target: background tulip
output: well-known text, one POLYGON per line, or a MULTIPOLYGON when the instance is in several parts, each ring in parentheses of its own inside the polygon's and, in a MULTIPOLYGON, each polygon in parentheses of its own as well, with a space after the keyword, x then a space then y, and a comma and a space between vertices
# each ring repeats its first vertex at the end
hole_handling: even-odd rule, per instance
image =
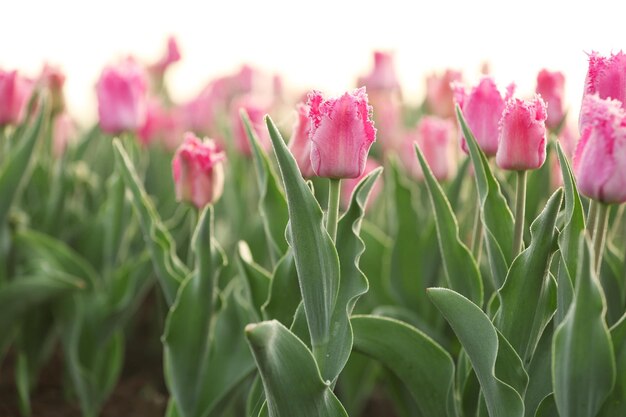
POLYGON ((21 122, 23 118, 27 102, 32 92, 32 82, 19 74, 16 70, 10 71, 6 71, 0 70, 0 126, 11 124, 17 124, 21 122))
POLYGON ((403 145, 404 149, 400 156, 405 166, 411 175, 421 181, 424 177, 421 167, 415 155, 414 145, 415 141, 419 146, 425 157, 436 179, 440 181, 446 180, 450 176, 451 166, 450 144, 453 133, 454 127, 450 120, 439 118, 435 116, 424 116, 419 121, 417 127, 414 131, 407 134, 403 145))
POLYGON ((547 113, 546 126, 551 130, 557 129, 565 117, 564 104, 564 90, 565 78, 562 72, 556 71, 552 72, 545 69, 542 69, 537 76, 536 94, 537 92, 547 104, 547 113))
POLYGON ((451 83, 462 81, 462 75, 460 71, 448 69, 442 74, 432 74, 426 78, 426 102, 431 113, 441 117, 448 118, 454 116, 454 95, 451 83))
POLYGON ((296 108, 297 112, 297 119, 294 124, 290 140, 288 145, 297 163, 304 178, 310 178, 316 175, 315 174, 311 165, 311 142, 309 137, 310 125, 310 120, 308 116, 309 112, 309 107, 303 103, 299 103, 296 108))

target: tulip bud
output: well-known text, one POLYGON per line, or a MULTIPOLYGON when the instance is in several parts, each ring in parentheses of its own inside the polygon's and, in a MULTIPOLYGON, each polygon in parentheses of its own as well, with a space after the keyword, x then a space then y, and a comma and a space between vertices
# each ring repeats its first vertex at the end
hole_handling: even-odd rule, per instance
POLYGON ((454 116, 454 96, 451 84, 455 82, 460 82, 462 78, 461 72, 448 69, 441 75, 433 74, 428 77, 426 81, 426 100, 429 110, 434 114, 440 117, 449 118, 454 116))
POLYGON ((116 134, 125 131, 135 132, 145 123, 147 108, 147 85, 146 76, 142 67, 130 58, 115 66, 109 66, 104 69, 96 86, 98 103, 98 110, 101 128, 104 132, 116 134))
POLYGON ((376 51, 374 54, 374 66, 370 74, 360 78, 358 82, 359 85, 365 85, 371 95, 373 91, 380 90, 398 90, 400 86, 396 73, 393 54, 388 52, 376 51))
POLYGON ((288 145, 300 169, 301 173, 304 178, 310 178, 316 176, 311 165, 311 142, 309 136, 310 126, 311 122, 308 116, 309 107, 301 102, 297 107, 298 118, 294 124, 292 134, 288 145))
POLYGON ((224 181, 223 163, 225 159, 224 153, 218 149, 214 141, 208 139, 200 140, 193 133, 187 132, 184 137, 184 141, 175 154, 172 165, 177 200, 190 202, 200 209, 209 204, 215 203, 222 196, 224 181))
POLYGON ((63 88, 65 81, 65 76, 59 68, 45 63, 39 78, 39 83, 50 92, 52 102, 51 107, 52 114, 58 114, 63 112, 65 108, 65 101, 63 93, 63 88))
POLYGON ((536 169, 542 166, 546 157, 546 132, 545 121, 547 117, 546 104, 537 94, 533 100, 512 99, 508 100, 500 121, 500 132, 499 143, 496 156, 496 163, 502 169, 519 171, 536 169))
MULTIPOLYGON (((505 100, 507 100, 512 96, 515 86, 512 84, 507 87, 507 91, 505 97, 503 98, 493 78, 485 76, 481 80, 478 85, 474 87, 469 94, 465 90, 460 84, 456 83, 452 85, 455 95, 455 101, 461 109, 464 117, 479 146, 488 158, 495 155, 498 149, 499 123, 503 111, 505 107, 505 100)), ((463 136, 461 139, 461 146, 464 152, 469 153, 467 146, 466 140, 463 136)))
POLYGON ((547 113, 546 126, 551 130, 556 129, 561 123, 565 115, 563 102, 564 94, 564 88, 565 78, 563 73, 557 71, 552 72, 542 68, 537 77, 537 82, 536 91, 547 104, 547 113))
POLYGON ((142 144, 147 145, 155 141, 160 143, 168 150, 173 151, 178 147, 183 131, 183 115, 180 109, 176 107, 166 108, 158 99, 149 100, 146 120, 144 124, 138 131, 138 137, 142 144))
POLYGON ((167 41, 167 45, 165 53, 160 59, 149 67, 149 71, 153 74, 158 77, 162 77, 166 70, 174 63, 180 61, 181 57, 180 50, 177 42, 175 37, 170 36, 167 41))
POLYGON ((411 176, 418 180, 422 180, 424 176, 415 152, 414 143, 418 144, 436 179, 442 181, 448 179, 451 170, 450 163, 450 143, 453 133, 454 125, 447 119, 439 118, 435 116, 425 116, 421 118, 415 131, 407 135, 404 144, 403 152, 400 153, 400 157, 411 176))
POLYGON ((310 138, 312 142, 311 147, 311 161, 314 171, 318 176, 337 179, 346 178, 357 178, 362 174, 371 144, 375 141, 376 133, 372 119, 372 108, 369 104, 365 88, 360 88, 351 92, 347 92, 338 98, 332 98, 325 100, 319 91, 309 92, 308 101, 310 108, 309 116, 311 123, 310 138))
POLYGON ((32 92, 33 85, 31 81, 24 77, 20 76, 16 70, 8 72, 0 69, 0 126, 11 124, 15 125, 21 122, 25 116, 26 106, 29 98, 32 92))
POLYGON ((603 99, 596 95, 585 96, 580 115, 588 121, 577 146, 574 158, 574 170, 577 181, 578 188, 582 195, 606 203, 622 203, 626 201, 626 112, 619 101, 615 100, 603 99))
MULTIPOLYGON (((353 191, 362 179, 375 169, 381 166, 378 162, 368 157, 365 164, 365 168, 362 174, 356 178, 347 179, 343 181, 342 180, 341 203, 345 210, 348 208, 351 200, 353 191)), ((373 186, 366 204, 366 209, 374 202, 382 190, 383 184, 383 179, 379 178, 373 186)))

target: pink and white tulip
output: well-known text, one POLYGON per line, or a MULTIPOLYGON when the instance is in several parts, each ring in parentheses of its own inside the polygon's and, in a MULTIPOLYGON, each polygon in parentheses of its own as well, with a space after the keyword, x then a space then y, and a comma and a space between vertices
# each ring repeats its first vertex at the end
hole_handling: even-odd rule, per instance
POLYGON ((115 66, 109 66, 104 69, 97 84, 96 88, 98 103, 98 111, 101 129, 105 132, 115 134, 126 131, 135 132, 144 125, 147 113, 147 80, 143 67, 130 58, 115 66))
POLYGON ((418 180, 423 180, 424 175, 416 155, 414 145, 417 143, 425 158, 433 174, 438 181, 443 181, 449 179, 451 172, 451 162, 450 145, 454 132, 454 125, 449 119, 445 119, 434 116, 424 116, 420 120, 415 131, 409 133, 405 139, 403 152, 401 152, 400 157, 409 173, 414 178, 418 180))
POLYGON ((297 112, 297 119, 294 124, 291 137, 288 146, 294 157, 299 167, 301 173, 304 178, 310 178, 315 176, 311 163, 311 141, 309 137, 310 126, 311 122, 308 116, 309 112, 309 107, 303 103, 299 103, 296 108, 297 112))
POLYGON ((603 99, 596 95, 591 95, 584 98, 581 114, 587 121, 586 127, 577 146, 574 158, 574 170, 579 191, 582 195, 604 203, 622 203, 626 201, 626 112, 619 101, 615 100, 603 99))
POLYGON ((426 81, 426 99, 430 112, 440 117, 447 118, 454 117, 454 93, 451 84, 455 82, 461 82, 463 74, 459 71, 448 69, 442 74, 433 74, 428 77, 426 81))
POLYGON ((33 90, 33 85, 32 81, 20 75, 16 70, 10 71, 4 71, 0 69, 0 126, 9 125, 16 125, 23 121, 25 114, 27 104, 30 96, 33 90))
MULTIPOLYGON (((495 156, 498 149, 499 127, 499 122, 505 107, 505 101, 512 96, 515 86, 512 84, 508 86, 504 97, 499 91, 493 78, 486 76, 480 80, 478 85, 474 86, 469 94, 459 83, 454 83, 453 87, 455 95, 455 101, 459 106, 468 125, 478 144, 487 157, 495 156)), ((465 137, 461 137, 461 148, 467 153, 469 152, 465 137)))
POLYGON ((368 103, 368 99, 365 88, 361 88, 348 92, 337 98, 325 99, 320 91, 309 92, 308 101, 310 108, 309 117, 311 121, 310 137, 311 141, 311 161, 314 172, 321 177, 338 179, 345 178, 356 178, 362 175, 369 150, 376 137, 376 131, 372 118, 372 108, 368 103))
POLYGON ((234 100, 231 110, 231 121, 233 128, 233 134, 235 141, 235 145, 238 151, 245 156, 252 156, 252 151, 245 127, 241 117, 240 111, 244 110, 250 121, 251 126, 257 137, 262 147, 266 150, 271 149, 271 143, 267 129, 264 120, 264 116, 269 113, 270 104, 262 99, 255 98, 249 95, 246 95, 234 100))
POLYGON ((537 75, 536 93, 540 95, 547 105, 547 113, 546 126, 551 130, 557 129, 565 117, 564 102, 564 90, 565 78, 562 72, 556 71, 549 71, 543 68, 537 75))
POLYGON ((224 183, 224 173, 223 164, 225 160, 225 155, 212 140, 206 138, 202 141, 193 134, 188 132, 185 136, 182 144, 178 149, 172 161, 172 166, 177 200, 191 203, 199 209, 216 202, 222 195, 224 183))
POLYGON ((377 90, 399 90, 400 86, 396 73, 393 54, 389 52, 375 51, 374 54, 374 66, 369 74, 359 79, 358 83, 360 86, 365 85, 368 90, 370 95, 377 90))
POLYGON ((532 100, 512 99, 508 100, 500 122, 500 135, 496 158, 497 165, 502 169, 519 171, 536 169, 542 166, 546 158, 546 129, 545 122, 547 118, 547 111, 545 102, 537 94, 532 100))

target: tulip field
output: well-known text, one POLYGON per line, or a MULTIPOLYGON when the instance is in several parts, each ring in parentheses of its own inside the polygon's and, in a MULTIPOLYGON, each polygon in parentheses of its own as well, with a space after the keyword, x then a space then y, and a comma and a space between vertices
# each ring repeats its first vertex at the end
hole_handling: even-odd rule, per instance
POLYGON ((476 82, 453 69, 431 73, 425 80, 425 96, 415 105, 405 99, 391 52, 375 51, 372 67, 336 96, 319 90, 290 91, 281 77, 248 66, 214 79, 187 101, 173 100, 167 74, 182 57, 172 37, 162 58, 150 64, 131 57, 109 63, 95 84, 98 118, 89 126, 79 126, 66 107, 63 70, 47 64, 36 78, 17 70, 0 68, 0 416, 342 417, 626 417, 626 151, 626 53, 581 55, 580 65, 587 67, 582 103, 565 102, 565 76, 547 68, 529 76, 537 85, 530 95, 486 69, 476 82))

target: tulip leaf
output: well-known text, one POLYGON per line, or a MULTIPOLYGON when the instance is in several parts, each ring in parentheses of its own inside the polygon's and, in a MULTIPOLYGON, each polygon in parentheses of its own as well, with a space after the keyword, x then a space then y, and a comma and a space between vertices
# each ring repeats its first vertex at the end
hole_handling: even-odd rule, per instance
POLYGON ((256 134, 252 128, 247 113, 242 108, 241 116, 251 147, 256 172, 256 176, 260 193, 259 207, 259 213, 262 219, 269 248, 271 259, 277 259, 283 255, 286 251, 288 246, 286 241, 284 232, 288 221, 288 206, 284 195, 279 185, 276 174, 265 151, 260 145, 256 134))
MULTIPOLYGON (((323 364, 327 361, 334 362, 338 359, 329 357, 328 347, 331 336, 331 319, 334 312, 339 288, 340 275, 339 260, 335 247, 323 223, 324 215, 311 190, 303 179, 293 156, 288 149, 278 130, 271 119, 267 116, 266 121, 286 192, 289 213, 288 240, 293 252, 301 290, 304 308, 311 337, 311 342, 314 355, 322 372, 329 369, 323 364)), ((322 376, 326 379, 332 379, 335 375, 331 372, 322 376)))
POLYGON ((269 417, 283 417, 287 416, 310 417, 347 417, 347 413, 330 388, 331 381, 323 379, 312 354, 305 344, 278 321, 274 320, 248 325, 245 332, 263 382, 269 417))
POLYGON ((46 101, 42 99, 40 109, 33 123, 26 129, 19 129, 16 133, 10 140, 16 142, 16 144, 9 154, 4 156, 3 164, 0 167, 0 228, 4 226, 7 217, 12 204, 20 188, 24 186, 28 178, 30 162, 43 125, 45 119, 48 114, 46 101))
POLYGON ((407 324, 393 319, 373 316, 354 316, 351 320, 354 333, 354 349, 380 362, 393 372, 405 385, 415 400, 422 416, 433 417, 452 417, 457 415, 453 399, 454 364, 450 355, 435 342, 422 332, 407 324))
POLYGON ((481 206, 481 218, 486 234, 486 246, 493 275, 495 287, 500 287, 504 282, 506 275, 502 275, 502 264, 509 266, 513 260, 512 248, 514 219, 505 199, 501 192, 500 186, 492 172, 486 157, 480 148, 467 124, 459 107, 457 105, 456 113, 469 149, 474 168, 475 177, 481 206))
POLYGON ((363 241, 360 237, 361 226, 368 197, 376 181, 382 172, 382 168, 377 168, 362 179, 354 189, 349 207, 338 223, 337 230, 336 245, 339 251, 341 282, 331 322, 331 337, 327 352, 328 358, 321 370, 322 374, 332 381, 336 379, 348 360, 352 349, 353 337, 350 321, 350 316, 359 297, 368 291, 368 281, 359 266, 359 260, 365 249, 363 241))
POLYGON ((581 233, 585 228, 585 219, 582 204, 575 183, 575 179, 568 161, 559 142, 556 147, 563 180, 565 201, 564 208, 564 224, 559 237, 559 246, 561 257, 559 270, 557 276, 558 287, 557 294, 558 305, 556 315, 556 324, 561 323, 567 312, 574 293, 574 282, 577 272, 578 240, 581 233))
POLYGON ((419 147, 415 143, 415 148, 428 190, 435 218, 440 251, 443 260, 444 270, 450 288, 458 292, 471 300, 481 307, 483 303, 483 288, 481 275, 475 260, 471 253, 459 237, 459 228, 452 208, 443 190, 435 178, 419 147))
POLYGON ((549 199, 544 209, 531 226, 531 243, 512 263, 503 286, 499 291, 500 297, 500 308, 494 319, 494 323, 515 349, 525 362, 530 360, 541 333, 552 316, 556 307, 552 300, 555 294, 555 286, 552 286, 549 271, 550 263, 557 246, 558 233, 555 226, 562 200, 562 190, 558 189, 549 199))
POLYGON ((257 315, 257 322, 262 316, 261 309, 268 296, 271 279, 270 274, 253 260, 249 247, 244 241, 240 241, 238 245, 237 258, 242 277, 243 277, 249 300, 257 315))
POLYGON ((555 332, 552 351, 552 367, 555 401, 560 415, 571 417, 594 417, 612 390, 615 382, 616 373, 614 352, 610 334, 605 322, 606 306, 603 293, 591 260, 591 250, 583 231, 579 243, 577 274, 574 298, 565 317, 555 332))
POLYGON ((610 330, 614 352, 615 353, 617 376, 613 390, 603 406, 599 414, 600 417, 622 417, 626 408, 626 313, 622 317, 610 330))
POLYGON ((452 328, 468 356, 480 384, 490 417, 520 417, 524 415, 524 407, 522 398, 528 382, 528 377, 525 371, 521 360, 515 351, 502 335, 497 331, 485 313, 477 306, 463 296, 451 290, 443 288, 429 288, 428 293, 429 297, 442 313, 452 328))
POLYGON ((144 235, 145 241, 150 251, 156 274, 159 280, 162 289, 169 306, 174 302, 179 285, 190 274, 189 270, 176 255, 174 240, 164 225, 153 203, 147 194, 138 176, 131 160, 118 139, 114 139, 113 144, 115 152, 116 167, 121 173, 126 187, 130 189, 133 197, 133 206, 138 217, 144 235))
POLYGON ((541 337, 530 362, 527 366, 527 370, 529 377, 529 384, 524 399, 526 417, 533 417, 544 398, 553 392, 552 381, 550 372, 551 368, 552 353, 551 350, 553 335, 553 326, 547 326, 541 337))
POLYGON ((558 411, 553 394, 549 394, 540 403, 537 409, 536 413, 532 414, 536 417, 561 417, 558 411))
POLYGON ((290 247, 283 257, 278 261, 271 280, 267 299, 261 308, 264 319, 276 319, 284 325, 288 327, 292 323, 296 310, 302 299, 298 281, 298 277, 292 251, 290 247))

